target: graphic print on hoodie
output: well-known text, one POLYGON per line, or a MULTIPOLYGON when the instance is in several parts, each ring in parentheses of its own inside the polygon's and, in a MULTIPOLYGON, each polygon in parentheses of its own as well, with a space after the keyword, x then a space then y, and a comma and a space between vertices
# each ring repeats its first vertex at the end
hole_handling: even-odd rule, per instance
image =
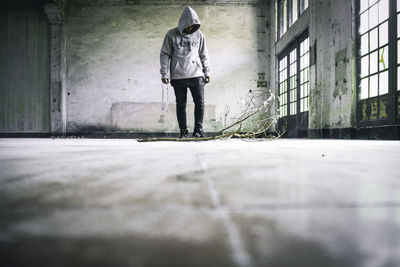
POLYGON ((168 31, 165 37, 161 48, 160 57, 160 63, 161 67, 160 72, 163 80, 165 78, 172 80, 177 79, 182 79, 206 76, 208 78, 210 70, 208 54, 206 46, 205 38, 202 32, 198 30, 201 24, 197 14, 191 7, 186 7, 182 14, 177 27, 168 31), (191 33, 185 34, 184 29, 192 25, 193 25, 193 29, 191 33))

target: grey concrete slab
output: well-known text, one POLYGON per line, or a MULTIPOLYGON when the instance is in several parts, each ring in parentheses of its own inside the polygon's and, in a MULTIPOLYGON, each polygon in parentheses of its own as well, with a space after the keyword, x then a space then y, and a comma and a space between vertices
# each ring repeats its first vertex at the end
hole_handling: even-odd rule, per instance
POLYGON ((296 140, 252 141, 232 140, 189 143, 179 142, 138 143, 134 140, 78 139, 0 139, 0 258, 10 266, 291 266, 400 266, 400 186, 397 163, 400 157, 400 142, 391 141, 296 140))

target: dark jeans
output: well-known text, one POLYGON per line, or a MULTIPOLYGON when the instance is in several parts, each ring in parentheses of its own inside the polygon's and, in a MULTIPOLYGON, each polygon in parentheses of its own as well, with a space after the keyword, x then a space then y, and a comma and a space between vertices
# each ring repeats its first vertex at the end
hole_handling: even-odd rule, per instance
POLYGON ((191 92, 195 106, 194 115, 195 120, 194 131, 198 130, 202 130, 202 126, 204 114, 204 88, 205 82, 203 77, 198 77, 194 78, 186 79, 171 80, 171 84, 174 88, 176 99, 176 103, 177 107, 176 109, 178 122, 180 130, 184 130, 187 128, 186 117, 187 89, 188 87, 191 92))

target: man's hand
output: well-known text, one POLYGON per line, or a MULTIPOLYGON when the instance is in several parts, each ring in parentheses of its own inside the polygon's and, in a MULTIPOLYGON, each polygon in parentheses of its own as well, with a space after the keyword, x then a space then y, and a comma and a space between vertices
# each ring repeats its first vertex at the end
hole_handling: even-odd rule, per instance
POLYGON ((208 76, 205 77, 205 81, 206 85, 208 83, 210 83, 210 77, 208 76))
POLYGON ((168 78, 164 78, 162 79, 161 79, 164 84, 168 84, 169 83, 169 79, 168 78))

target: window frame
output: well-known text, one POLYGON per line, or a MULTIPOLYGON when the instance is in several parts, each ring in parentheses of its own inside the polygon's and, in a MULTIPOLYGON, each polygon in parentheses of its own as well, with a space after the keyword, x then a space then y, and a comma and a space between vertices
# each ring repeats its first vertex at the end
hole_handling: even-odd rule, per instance
POLYGON ((276 15, 277 17, 277 40, 281 39, 281 38, 290 28, 300 17, 303 13, 308 8, 310 4, 310 0, 276 0, 277 7, 277 11, 276 15), (296 3, 297 9, 297 16, 295 20, 293 20, 293 3, 296 3), (285 9, 284 6, 286 2, 286 14, 284 14, 285 9), (283 32, 281 31, 284 30, 283 32))
MULTIPOLYGON (((400 37, 397 38, 397 12, 397 0, 388 0, 389 4, 388 33, 388 43, 382 46, 384 47, 388 46, 388 65, 386 70, 382 71, 380 69, 380 63, 378 63, 377 70, 375 74, 370 75, 368 70, 368 77, 378 75, 384 71, 388 71, 388 92, 385 94, 378 95, 361 99, 362 66, 361 61, 361 36, 367 33, 372 29, 377 28, 385 22, 380 22, 376 25, 362 34, 360 33, 361 21, 361 12, 360 0, 356 0, 356 5, 356 62, 356 88, 356 122, 358 127, 377 126, 399 124, 400 120, 398 117, 398 101, 397 99, 400 94, 400 88, 397 87, 397 66, 400 66, 400 61, 397 65, 397 41, 400 37), (381 115, 384 111, 387 115, 387 118, 381 115), (376 118, 372 116, 372 112, 376 112, 376 118), (366 114, 368 114, 368 118, 366 120, 366 114)), ((379 56, 380 47, 379 40, 379 31, 378 34, 378 48, 374 50, 378 51, 378 58, 379 56)), ((364 56, 374 53, 368 49, 368 53, 363 55, 364 56)), ((370 62, 368 62, 368 69, 370 68, 370 62)))

